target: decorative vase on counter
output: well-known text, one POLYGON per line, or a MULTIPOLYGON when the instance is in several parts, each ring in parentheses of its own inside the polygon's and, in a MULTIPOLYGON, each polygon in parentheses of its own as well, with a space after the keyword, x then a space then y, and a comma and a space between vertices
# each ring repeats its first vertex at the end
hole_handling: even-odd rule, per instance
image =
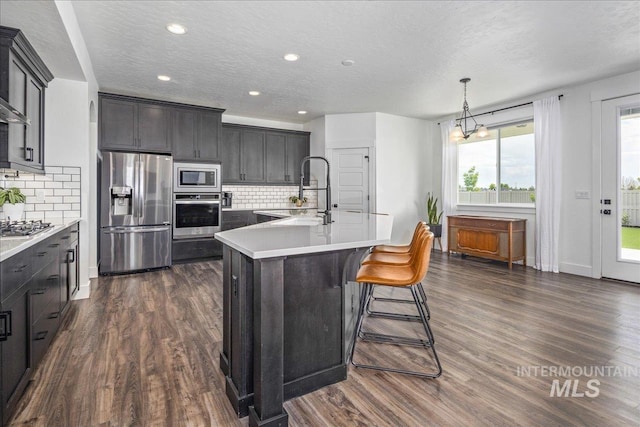
POLYGON ((302 207, 304 203, 304 201, 299 199, 295 203, 296 207, 302 207))
POLYGON ((25 204, 23 203, 9 204, 11 203, 6 203, 2 206, 3 216, 4 220, 19 221, 23 219, 25 204))

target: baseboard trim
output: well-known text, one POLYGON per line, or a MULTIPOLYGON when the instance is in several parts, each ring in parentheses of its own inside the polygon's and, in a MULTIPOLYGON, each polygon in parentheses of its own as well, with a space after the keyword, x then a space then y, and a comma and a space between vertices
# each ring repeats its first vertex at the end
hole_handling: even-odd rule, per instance
POLYGON ((591 266, 569 263, 559 263, 559 272, 565 273, 592 278, 592 268, 591 266))
POLYGON ((90 281, 85 284, 86 285, 81 285, 78 291, 73 298, 73 300, 87 299, 90 298, 90 281))
POLYGON ((91 266, 93 267, 89 267, 89 278, 97 278, 99 275, 99 270, 97 266, 91 266))

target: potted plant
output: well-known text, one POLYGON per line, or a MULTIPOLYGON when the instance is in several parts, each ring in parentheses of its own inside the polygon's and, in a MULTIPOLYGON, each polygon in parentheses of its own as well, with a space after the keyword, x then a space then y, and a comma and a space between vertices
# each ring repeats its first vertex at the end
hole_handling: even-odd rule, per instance
POLYGON ((433 197, 432 193, 428 193, 427 208, 427 214, 428 220, 427 222, 430 228, 430 230, 434 235, 435 238, 441 237, 442 232, 442 228, 441 219, 443 214, 443 210, 438 213, 438 209, 437 205, 438 199, 433 197))
POLYGON ((292 203, 293 203, 298 207, 302 207, 304 203, 308 202, 306 197, 303 197, 301 200, 298 196, 294 195, 293 195, 289 197, 289 201, 292 203))
POLYGON ((5 220, 14 220, 16 221, 21 220, 24 210, 24 203, 27 197, 18 188, 14 187, 6 189, 0 187, 0 206, 3 210, 5 220))

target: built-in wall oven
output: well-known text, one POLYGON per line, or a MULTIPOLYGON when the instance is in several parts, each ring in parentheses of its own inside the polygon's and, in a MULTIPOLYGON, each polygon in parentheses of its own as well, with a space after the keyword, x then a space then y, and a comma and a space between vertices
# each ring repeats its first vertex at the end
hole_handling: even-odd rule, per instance
POLYGON ((173 232, 173 239, 180 239, 206 237, 212 237, 216 232, 221 231, 222 211, 221 182, 221 165, 215 164, 181 163, 175 161, 174 166, 173 232))

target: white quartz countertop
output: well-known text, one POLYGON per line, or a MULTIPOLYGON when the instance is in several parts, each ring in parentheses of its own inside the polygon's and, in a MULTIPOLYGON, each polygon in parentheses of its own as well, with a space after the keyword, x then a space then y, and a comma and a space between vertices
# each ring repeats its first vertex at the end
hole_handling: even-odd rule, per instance
POLYGON ((45 231, 36 234, 32 236, 24 237, 0 237, 0 262, 1 262, 42 241, 54 235, 58 232, 79 222, 81 220, 77 219, 69 222, 63 225, 58 225, 52 226, 45 231))
POLYGON ((253 213, 283 217, 281 219, 226 231, 214 234, 216 239, 253 259, 257 259, 322 252, 371 246, 386 243, 390 240, 393 222, 393 216, 336 211, 332 212, 332 224, 325 225, 315 209, 309 209, 305 211, 287 210, 256 211, 253 213))

